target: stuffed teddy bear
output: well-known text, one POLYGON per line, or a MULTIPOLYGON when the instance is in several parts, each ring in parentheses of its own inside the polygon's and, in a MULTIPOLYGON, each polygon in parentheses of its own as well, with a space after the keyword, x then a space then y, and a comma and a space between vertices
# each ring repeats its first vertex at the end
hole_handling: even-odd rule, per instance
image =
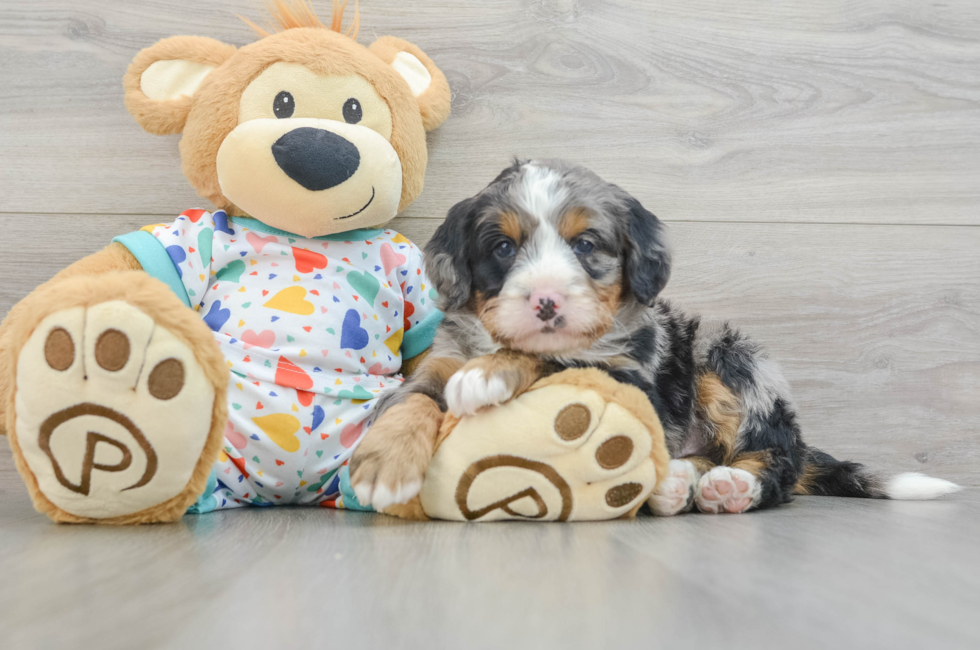
MULTIPOLYGON (((108 247, 69 266, 13 307, 0 329, 0 410, 16 464, 37 509, 58 522, 125 524, 174 521, 184 514, 250 505, 301 504, 359 508, 345 471, 352 452, 370 425, 378 396, 395 386, 430 344, 441 317, 418 250, 407 238, 383 226, 420 195, 427 161, 426 134, 450 114, 447 78, 416 45, 385 35, 366 48, 355 41, 359 18, 343 33, 343 7, 335 2, 331 25, 323 25, 306 2, 271 5, 278 28, 240 49, 209 38, 184 36, 165 39, 136 55, 124 78, 126 108, 150 134, 180 134, 183 173, 215 210, 188 209, 171 222, 117 237, 108 247)), ((390 511, 403 517, 464 519, 527 518, 547 519, 608 518, 634 513, 667 467, 662 432, 649 404, 611 380, 588 373, 549 379, 504 409, 442 424, 439 447, 420 497, 390 511), (503 422, 524 420, 537 427, 529 436, 493 435, 503 422)))
POLYGON ((417 248, 403 236, 382 226, 420 195, 427 161, 426 135, 448 117, 451 96, 445 76, 416 45, 385 35, 366 48, 355 41, 358 19, 342 33, 343 7, 336 4, 330 26, 322 24, 307 4, 279 2, 272 7, 279 30, 239 49, 206 37, 180 36, 163 40, 136 55, 124 78, 126 106, 143 129, 155 134, 179 134, 184 175, 217 210, 188 210, 171 222, 118 237, 105 249, 66 268, 19 303, 3 323, 0 377, 7 431, 16 462, 37 508, 57 521, 127 523, 175 520, 192 505, 198 510, 279 503, 320 504, 337 492, 338 472, 369 423, 377 395, 399 381, 403 363, 427 349, 439 319, 417 248))

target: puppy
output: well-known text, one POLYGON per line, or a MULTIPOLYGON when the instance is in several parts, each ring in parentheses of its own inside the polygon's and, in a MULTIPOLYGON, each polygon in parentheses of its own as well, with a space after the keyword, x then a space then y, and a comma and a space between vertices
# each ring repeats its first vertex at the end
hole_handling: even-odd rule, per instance
POLYGON ((428 354, 400 388, 382 398, 378 417, 352 458, 351 480, 360 501, 380 509, 407 501, 417 493, 433 449, 441 415, 446 409, 460 416, 506 401, 528 389, 540 377, 566 368, 597 367, 645 392, 661 418, 672 459, 670 473, 647 502, 656 515, 671 515, 691 510, 738 513, 785 504, 796 494, 913 499, 933 498, 958 489, 953 483, 912 473, 881 479, 857 463, 840 461, 804 444, 786 380, 761 347, 727 324, 708 326, 657 298, 670 276, 671 260, 662 223, 629 194, 584 168, 559 161, 516 161, 479 194, 454 206, 425 249, 426 268, 440 296, 445 318, 428 354))

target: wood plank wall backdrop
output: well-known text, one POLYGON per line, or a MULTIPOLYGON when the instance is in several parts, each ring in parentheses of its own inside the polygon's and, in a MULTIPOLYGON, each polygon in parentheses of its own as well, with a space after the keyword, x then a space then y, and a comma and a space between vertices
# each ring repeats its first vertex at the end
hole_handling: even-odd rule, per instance
MULTIPOLYGON (((453 115, 431 137, 426 190, 394 225, 420 243, 427 240, 452 203, 481 189, 512 156, 573 158, 623 186, 670 224, 675 246, 675 273, 665 295, 710 317, 732 319, 770 347, 793 384, 807 438, 824 449, 889 470, 921 470, 974 486, 980 484, 980 3, 974 0, 925 3, 918 0, 740 0, 481 0, 362 0, 360 42, 391 33, 419 44, 445 71, 453 90, 453 115)), ((0 11, 0 313, 57 270, 105 244, 112 236, 204 204, 181 176, 176 138, 143 134, 124 109, 120 77, 136 51, 163 37, 190 32, 244 45, 254 37, 235 15, 263 16, 259 0, 3 0, 0 11)), ((19 490, 7 450, 0 453, 4 490, 19 490)), ((313 0, 323 14, 329 14, 328 0, 313 0)))

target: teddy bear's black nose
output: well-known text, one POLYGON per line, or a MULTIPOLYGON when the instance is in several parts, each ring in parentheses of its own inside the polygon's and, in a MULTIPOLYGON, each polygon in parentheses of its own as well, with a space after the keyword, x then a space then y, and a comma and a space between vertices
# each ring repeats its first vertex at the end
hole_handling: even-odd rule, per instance
POLYGON ((284 134, 272 146, 272 153, 279 167, 291 178, 305 188, 312 191, 325 190, 338 185, 350 178, 358 168, 360 160, 359 151, 355 145, 341 136, 326 130, 309 127, 301 127, 284 134))

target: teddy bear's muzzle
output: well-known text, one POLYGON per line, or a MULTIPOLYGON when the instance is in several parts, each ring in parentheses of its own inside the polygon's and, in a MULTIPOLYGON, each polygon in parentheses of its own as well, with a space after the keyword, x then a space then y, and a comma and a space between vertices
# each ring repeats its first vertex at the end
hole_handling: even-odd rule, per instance
POLYGON ((313 118, 260 118, 242 122, 226 136, 218 150, 216 165, 219 185, 223 195, 244 213, 270 226, 306 237, 313 237, 359 228, 375 227, 388 221, 396 215, 402 190, 402 167, 397 152, 383 135, 368 127, 334 120, 313 118))
POLYGON ((292 179, 305 188, 311 191, 322 191, 339 185, 352 177, 360 165, 360 154, 357 146, 343 137, 330 131, 309 127, 300 127, 286 133, 272 145, 272 152, 278 166, 292 179))

